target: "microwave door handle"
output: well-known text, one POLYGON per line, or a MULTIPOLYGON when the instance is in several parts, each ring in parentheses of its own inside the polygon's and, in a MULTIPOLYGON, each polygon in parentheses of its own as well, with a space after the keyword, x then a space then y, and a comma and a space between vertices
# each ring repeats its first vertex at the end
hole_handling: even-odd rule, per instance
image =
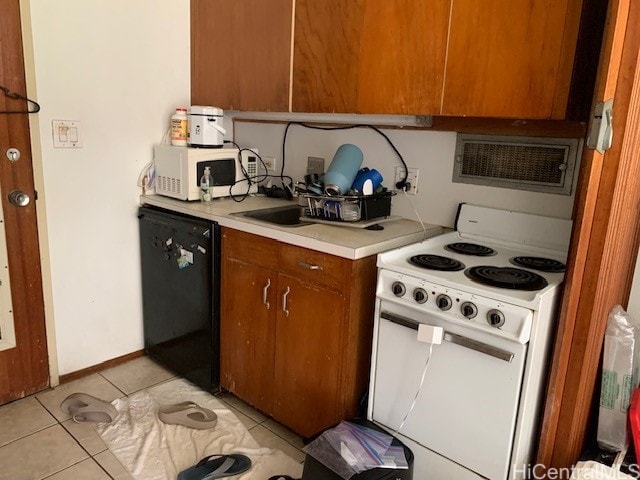
MULTIPOLYGON (((443 340, 493 357, 510 363, 514 359, 514 354, 508 351, 469 338, 464 336, 444 331, 443 340)), ((384 311, 381 311, 380 317, 398 325, 418 331, 420 323, 405 317, 384 311)))

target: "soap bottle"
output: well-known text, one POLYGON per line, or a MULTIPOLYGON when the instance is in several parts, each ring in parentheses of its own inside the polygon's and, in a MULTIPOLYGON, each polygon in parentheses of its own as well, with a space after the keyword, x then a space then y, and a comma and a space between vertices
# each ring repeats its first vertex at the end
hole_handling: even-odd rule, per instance
POLYGON ((204 167, 204 172, 201 178, 200 183, 200 187, 201 201, 207 203, 211 201, 211 194, 210 189, 212 181, 210 171, 210 167, 204 167))

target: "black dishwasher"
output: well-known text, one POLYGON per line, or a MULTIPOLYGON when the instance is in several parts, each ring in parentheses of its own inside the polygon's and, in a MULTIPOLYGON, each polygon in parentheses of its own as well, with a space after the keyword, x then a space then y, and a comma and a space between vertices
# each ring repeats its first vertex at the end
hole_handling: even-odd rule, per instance
POLYGON ((219 386, 219 287, 220 231, 217 223, 191 217, 151 207, 140 207, 138 214, 139 221, 142 279, 144 339, 145 352, 161 364, 207 391, 217 390, 219 386))

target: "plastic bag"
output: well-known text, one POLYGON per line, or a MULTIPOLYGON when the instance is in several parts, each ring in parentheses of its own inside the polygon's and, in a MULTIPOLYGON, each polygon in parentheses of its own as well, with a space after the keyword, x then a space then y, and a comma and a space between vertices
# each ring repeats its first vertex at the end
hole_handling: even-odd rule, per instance
POLYGON ((403 446, 392 446, 393 437, 385 433, 350 422, 342 422, 335 427, 324 432, 316 439, 305 447, 304 451, 346 480, 358 473, 374 468, 408 468, 403 446))
POLYGON ((614 307, 609 316, 605 335, 604 346, 602 380, 598 421, 597 440, 600 448, 616 451, 624 450, 628 447, 627 415, 632 390, 638 385, 638 351, 640 347, 640 328, 636 321, 619 306, 614 307))

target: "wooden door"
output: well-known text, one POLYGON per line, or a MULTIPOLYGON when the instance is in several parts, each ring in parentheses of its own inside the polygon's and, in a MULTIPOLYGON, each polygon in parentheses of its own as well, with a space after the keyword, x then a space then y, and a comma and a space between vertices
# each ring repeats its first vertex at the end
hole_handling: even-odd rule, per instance
POLYGON ((338 293, 280 274, 278 282, 279 302, 276 323, 274 418, 304 437, 309 437, 339 421, 338 400, 340 396, 340 368, 342 357, 342 329, 344 310, 344 298, 338 293))
MULTIPOLYGON (((49 384, 49 370, 44 315, 42 283, 36 217, 36 207, 28 119, 27 114, 10 114, 0 113, 0 192, 5 238, 0 239, 0 249, 6 246, 8 262, 0 268, 8 269, 10 282, 11 312, 2 311, 11 315, 15 334, 15 342, 3 342, 8 337, 6 328, 0 332, 0 343, 4 344, 0 353, 0 404, 16 399, 46 388, 49 384), (8 194, 14 190, 21 190, 30 196, 29 205, 22 207, 15 206, 8 201, 8 194), (10 148, 16 148, 22 153, 18 161, 10 162, 4 153, 10 148)), ((20 18, 19 0, 0 0, 0 84, 12 91, 24 95, 26 91, 20 18)), ((0 90, 0 111, 27 109, 26 102, 7 98, 0 90)), ((6 284, 1 284, 0 289, 7 288, 6 284)))
POLYGON ((564 118, 569 90, 580 17, 581 0, 454 0, 452 9, 443 101, 442 115, 487 117, 564 118))
POLYGON ((224 109, 256 111, 289 111, 289 92, 292 16, 292 0, 191 0, 191 103, 195 105, 213 105, 224 109))
POLYGON ((640 141, 640 15, 640 3, 632 0, 610 0, 594 101, 614 100, 612 147, 603 154, 586 148, 583 156, 575 209, 573 233, 561 311, 558 320, 558 332, 552 362, 537 462, 548 467, 568 467, 578 459, 586 442, 593 442, 595 435, 586 434, 594 423, 593 408, 604 336, 608 314, 615 304, 627 305, 639 243, 640 223, 638 208, 640 201, 640 163, 637 158, 640 141))
POLYGON ((277 272, 231 258, 224 258, 222 268, 222 288, 220 333, 221 337, 221 385, 241 398, 268 414, 272 411, 273 371, 276 298, 277 272))
POLYGON ((360 54, 360 71, 358 79, 358 113, 413 114, 436 114, 440 112, 451 0, 432 0, 427 2, 411 0, 366 0, 360 54))

